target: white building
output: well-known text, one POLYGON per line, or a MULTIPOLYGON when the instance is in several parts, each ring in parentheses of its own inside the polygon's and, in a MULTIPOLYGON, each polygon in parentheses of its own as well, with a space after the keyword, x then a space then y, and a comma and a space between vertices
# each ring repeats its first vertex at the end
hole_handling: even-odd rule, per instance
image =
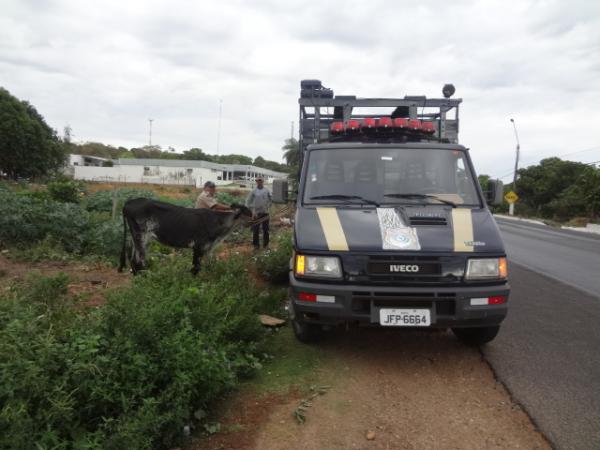
MULTIPOLYGON (((103 161, 93 164, 91 160, 86 164, 85 158, 95 158, 79 155, 71 155, 69 170, 75 179, 93 181, 165 184, 193 185, 200 187, 207 181, 212 181, 218 184, 230 184, 236 182, 252 180, 260 176, 264 179, 266 183, 270 183, 276 178, 287 178, 288 174, 250 165, 224 164, 193 160, 143 159, 120 159, 112 161, 112 167, 102 167, 103 161)), ((104 158, 96 158, 101 161, 104 158)))

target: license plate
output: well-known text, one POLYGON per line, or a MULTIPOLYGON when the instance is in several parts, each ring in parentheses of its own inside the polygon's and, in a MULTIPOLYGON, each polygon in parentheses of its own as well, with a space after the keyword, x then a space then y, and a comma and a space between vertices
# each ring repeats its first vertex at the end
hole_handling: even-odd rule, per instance
POLYGON ((380 324, 383 326, 399 326, 403 327, 414 326, 430 326, 431 324, 430 310, 426 309, 380 309, 380 324))

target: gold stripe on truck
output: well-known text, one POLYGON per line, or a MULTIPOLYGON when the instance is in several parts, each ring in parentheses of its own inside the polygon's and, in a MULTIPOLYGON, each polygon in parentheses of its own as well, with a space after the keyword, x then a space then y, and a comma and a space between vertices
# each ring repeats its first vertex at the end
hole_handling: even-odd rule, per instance
POLYGON ((329 250, 336 251, 347 251, 349 250, 347 242, 336 208, 317 208, 317 212, 320 222, 329 250))
POLYGON ((454 251, 461 252, 473 252, 473 245, 467 245, 468 243, 472 244, 474 240, 472 214, 470 209, 466 208, 454 208, 452 211, 453 233, 454 239, 454 251))

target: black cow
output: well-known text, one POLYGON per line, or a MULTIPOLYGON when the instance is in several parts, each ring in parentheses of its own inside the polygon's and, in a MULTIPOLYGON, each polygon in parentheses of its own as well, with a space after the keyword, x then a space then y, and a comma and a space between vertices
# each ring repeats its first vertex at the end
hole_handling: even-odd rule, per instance
POLYGON ((127 228, 129 227, 133 244, 128 260, 134 274, 146 267, 145 254, 147 245, 151 238, 155 238, 163 244, 178 248, 193 248, 193 262, 192 273, 197 274, 200 269, 200 260, 204 254, 211 251, 215 246, 229 234, 236 225, 247 222, 252 216, 251 212, 246 206, 234 204, 230 206, 232 211, 217 211, 209 209, 199 209, 187 208, 163 202, 142 198, 136 198, 126 202, 123 208, 123 223, 124 229, 123 246, 120 259, 119 272, 125 267, 127 255, 127 228))

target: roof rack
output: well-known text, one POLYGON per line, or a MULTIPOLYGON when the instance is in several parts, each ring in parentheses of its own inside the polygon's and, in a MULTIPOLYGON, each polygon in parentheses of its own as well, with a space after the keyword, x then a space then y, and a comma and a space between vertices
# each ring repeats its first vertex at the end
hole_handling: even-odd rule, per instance
POLYGON ((443 91, 445 98, 428 98, 424 96, 406 96, 402 98, 358 98, 354 96, 334 96, 333 89, 325 88, 319 80, 302 80, 299 102, 300 108, 299 126, 301 157, 309 144, 314 143, 348 141, 373 142, 394 142, 427 141, 453 143, 458 143, 459 117, 459 106, 463 99, 449 99, 454 92, 453 85, 445 85, 443 91), (377 111, 377 108, 387 108, 387 112, 377 111), (357 111, 357 108, 365 108, 365 111, 357 111), (405 125, 411 123, 411 127, 405 125))

